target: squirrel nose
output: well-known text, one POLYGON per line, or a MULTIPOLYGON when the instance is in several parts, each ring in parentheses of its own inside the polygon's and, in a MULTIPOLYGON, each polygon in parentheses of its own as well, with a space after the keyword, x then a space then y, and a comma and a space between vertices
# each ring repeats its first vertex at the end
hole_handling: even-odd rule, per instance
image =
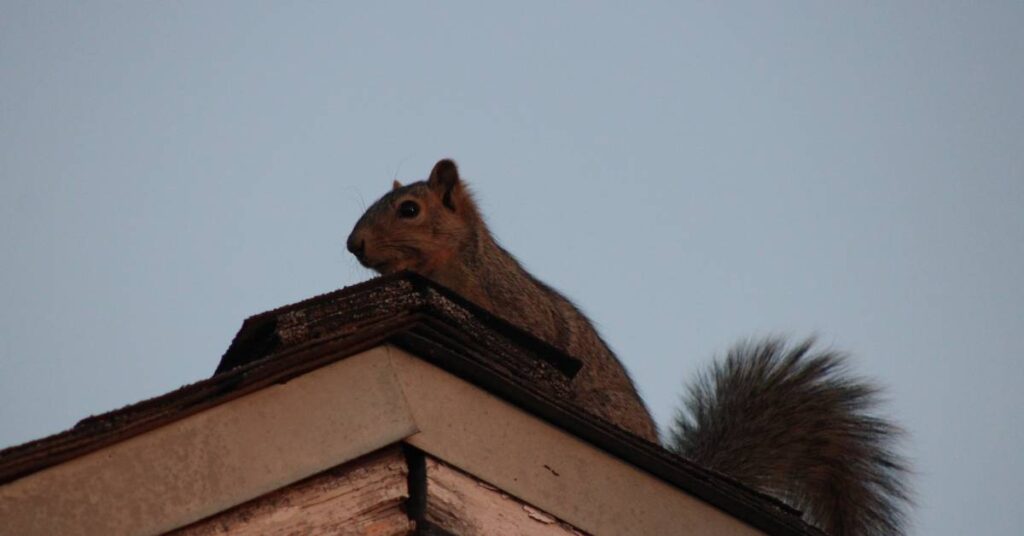
POLYGON ((347 242, 347 248, 349 252, 350 252, 358 258, 361 258, 365 252, 365 240, 358 238, 354 233, 348 237, 347 242))

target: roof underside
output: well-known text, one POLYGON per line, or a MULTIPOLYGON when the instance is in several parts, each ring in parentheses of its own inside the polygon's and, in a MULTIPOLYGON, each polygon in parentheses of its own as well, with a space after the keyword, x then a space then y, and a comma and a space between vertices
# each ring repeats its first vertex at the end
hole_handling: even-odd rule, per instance
POLYGON ((404 273, 377 279, 247 318, 211 378, 146 401, 84 420, 65 432, 0 451, 0 485, 148 431, 276 383, 280 383, 384 343, 391 343, 473 384, 766 532, 778 534, 821 534, 801 520, 798 512, 773 498, 750 489, 722 475, 703 468, 589 414, 569 402, 568 391, 581 363, 465 300, 458 295, 415 274, 404 273))

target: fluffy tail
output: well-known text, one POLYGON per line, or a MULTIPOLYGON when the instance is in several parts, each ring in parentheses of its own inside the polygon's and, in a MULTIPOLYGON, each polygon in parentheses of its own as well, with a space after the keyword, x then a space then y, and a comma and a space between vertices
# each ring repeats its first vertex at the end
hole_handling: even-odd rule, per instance
POLYGON ((773 339, 743 344, 732 349, 723 362, 717 362, 690 387, 670 432, 670 449, 759 490, 781 498, 805 512, 810 522, 834 536, 894 535, 903 533, 909 498, 907 463, 893 450, 902 433, 898 427, 870 413, 878 403, 878 389, 867 381, 850 376, 845 367, 845 356, 834 352, 812 350, 813 339, 789 348, 783 340, 773 339))

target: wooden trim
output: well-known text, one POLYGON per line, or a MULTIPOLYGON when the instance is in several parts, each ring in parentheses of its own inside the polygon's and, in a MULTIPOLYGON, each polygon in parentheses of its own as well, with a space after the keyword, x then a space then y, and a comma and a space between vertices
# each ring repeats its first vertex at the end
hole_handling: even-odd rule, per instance
POLYGON ((191 523, 398 441, 418 431, 384 348, 376 348, 188 417, 152 431, 33 474, 0 487, 0 535, 107 534, 157 534, 191 523))
POLYGON ((395 370, 420 432, 408 438, 406 442, 472 475, 589 533, 622 535, 689 534, 733 536, 763 534, 758 530, 630 464, 625 462, 451 374, 397 348, 388 348, 395 370))
MULTIPOLYGON (((649 472, 437 366, 396 347, 385 344, 195 414, 105 448, 30 475, 0 487, 0 535, 67 534, 156 534, 192 523, 400 440, 573 526, 593 534, 693 534, 733 536, 759 534, 757 530, 649 472)), ((417 530, 424 534, 445 529, 424 519, 417 530)), ((790 533, 769 528, 775 534, 790 533)))
POLYGON ((535 507, 505 493, 501 490, 481 481, 428 455, 426 459, 427 495, 426 520, 434 526, 451 534, 485 534, 489 536, 587 536, 584 532, 535 507))
POLYGON ((394 445, 361 457, 172 532, 165 536, 333 536, 340 535, 408 536, 414 531, 414 524, 403 510, 407 499, 407 463, 400 449, 394 445))

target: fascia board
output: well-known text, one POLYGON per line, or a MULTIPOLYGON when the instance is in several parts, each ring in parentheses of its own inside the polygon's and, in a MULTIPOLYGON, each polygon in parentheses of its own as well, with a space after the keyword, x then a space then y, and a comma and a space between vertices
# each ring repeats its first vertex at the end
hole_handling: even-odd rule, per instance
POLYGON ((417 448, 569 523, 592 534, 640 535, 661 534, 695 534, 721 536, 745 536, 763 533, 714 507, 621 460, 453 375, 398 348, 389 347, 389 353, 419 432, 406 440, 417 448))
POLYGON ((386 347, 378 347, 189 416, 156 429, 17 480, 0 487, 0 535, 107 534, 142 535, 159 534, 203 518, 408 437, 418 431, 395 374, 386 347))

